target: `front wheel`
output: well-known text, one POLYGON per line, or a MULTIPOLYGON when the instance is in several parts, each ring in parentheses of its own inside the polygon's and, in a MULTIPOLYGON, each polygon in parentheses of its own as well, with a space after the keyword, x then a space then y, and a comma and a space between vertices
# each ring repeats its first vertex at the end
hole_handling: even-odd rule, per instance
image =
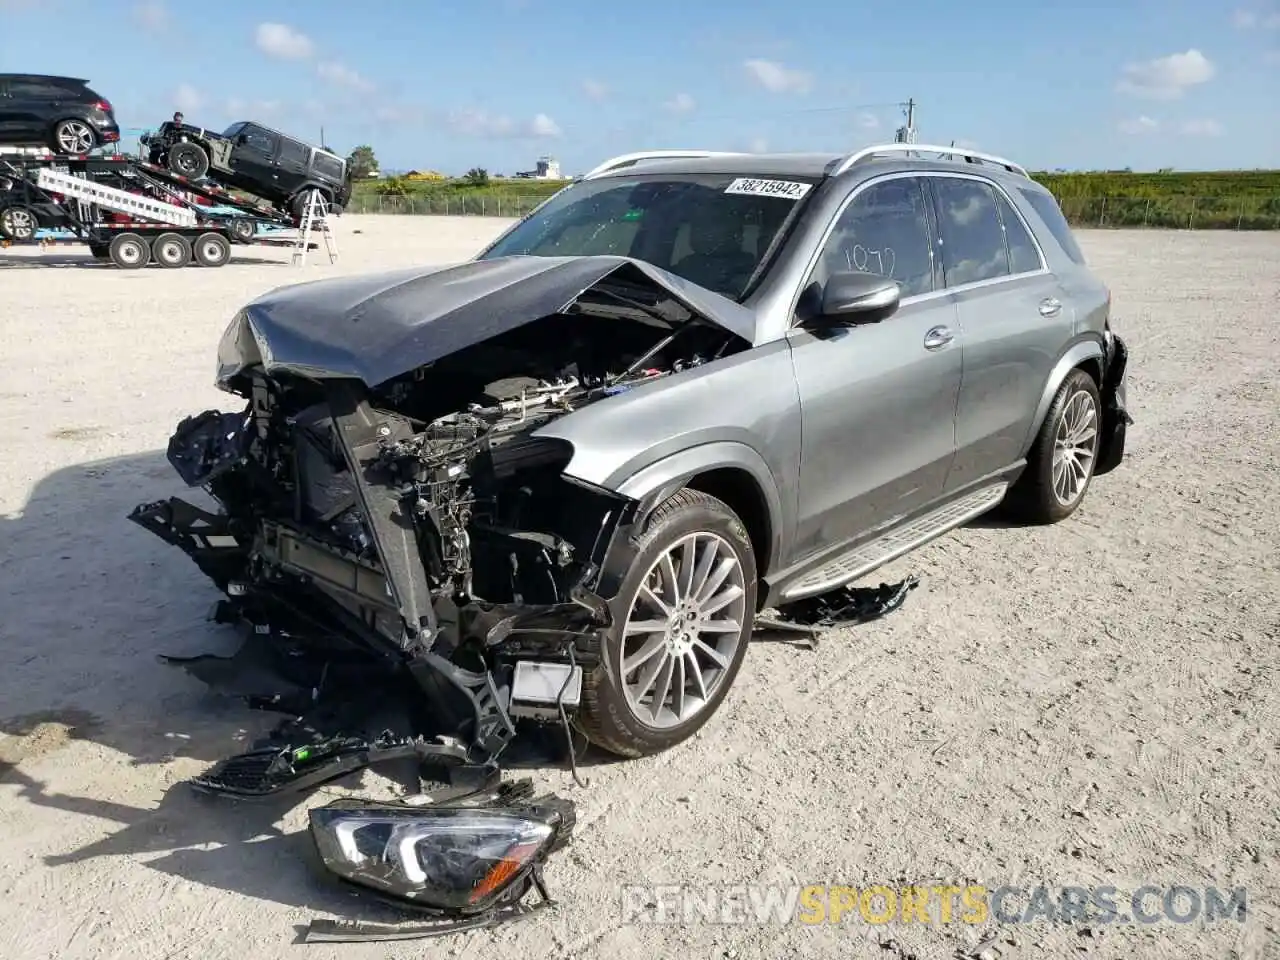
POLYGON ((728 692, 740 668, 752 632, 757 590, 757 572, 751 543, 741 520, 724 502, 698 491, 685 489, 656 508, 638 542, 637 553, 619 591, 628 615, 613 625, 601 642, 600 661, 585 678, 579 724, 593 744, 621 756, 637 757, 659 753, 691 737, 708 721, 728 692))
POLYGON ((1071 515, 1082 501, 1092 478, 1096 462, 1100 435, 1100 402, 1098 389, 1093 379, 1084 370, 1074 369, 1067 376, 1056 394, 1028 455, 1026 468, 1006 497, 1005 508, 1017 519, 1027 523, 1042 524, 1055 523, 1071 515))

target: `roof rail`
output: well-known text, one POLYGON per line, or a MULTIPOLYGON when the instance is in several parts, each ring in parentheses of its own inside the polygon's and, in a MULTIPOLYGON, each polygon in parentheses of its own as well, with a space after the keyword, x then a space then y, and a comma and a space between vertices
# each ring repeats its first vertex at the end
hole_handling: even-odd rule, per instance
POLYGON ((894 153, 905 154, 929 152, 939 154, 939 159, 960 157, 967 163, 983 162, 995 164, 1029 179, 1030 176, 1024 167, 1005 158, 990 154, 967 149, 924 144, 904 143, 888 143, 864 148, 845 156, 832 172, 830 176, 836 176, 844 173, 859 163, 873 156, 894 153))
POLYGON ((738 156, 742 154, 725 151, 690 150, 670 149, 672 150, 653 150, 637 152, 618 156, 604 162, 583 175, 582 179, 588 179, 619 168, 647 160, 719 157, 738 156))

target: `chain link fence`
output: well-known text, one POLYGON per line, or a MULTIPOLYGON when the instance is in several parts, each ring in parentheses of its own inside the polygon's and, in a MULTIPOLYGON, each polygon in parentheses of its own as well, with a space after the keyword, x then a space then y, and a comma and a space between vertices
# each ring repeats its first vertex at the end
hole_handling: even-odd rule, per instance
MULTIPOLYGON (((1067 196, 1058 198, 1065 215, 1073 225, 1085 227, 1265 230, 1280 229, 1280 197, 1186 197, 1067 196)), ((347 209, 353 213, 522 217, 543 201, 545 196, 481 194, 453 196, 434 194, 400 196, 365 195, 354 197, 347 209)))

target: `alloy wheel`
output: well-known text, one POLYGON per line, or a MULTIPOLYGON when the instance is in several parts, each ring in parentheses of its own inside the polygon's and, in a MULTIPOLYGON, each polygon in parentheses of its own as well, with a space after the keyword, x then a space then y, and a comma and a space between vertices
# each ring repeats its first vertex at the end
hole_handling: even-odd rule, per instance
POLYGON ((92 130, 83 121, 66 121, 60 125, 57 136, 58 144, 69 154, 86 154, 93 148, 94 136, 92 130))
POLYGON ((647 726, 666 729, 685 723, 706 707, 722 685, 741 641, 746 610, 746 587, 742 565, 731 545, 718 534, 703 531, 685 535, 669 547, 651 565, 639 587, 624 628, 621 651, 621 675, 627 703, 635 717, 647 726))
POLYGON ((1054 496, 1062 506, 1070 506, 1080 498, 1092 474, 1098 443, 1098 425, 1097 406, 1091 394, 1079 389, 1069 397, 1064 407, 1055 435, 1052 465, 1052 483, 1054 496))
POLYGON ((4 210, 0 215, 0 230, 5 236, 15 240, 28 240, 34 237, 37 227, 36 219, 28 210, 17 207, 4 210))

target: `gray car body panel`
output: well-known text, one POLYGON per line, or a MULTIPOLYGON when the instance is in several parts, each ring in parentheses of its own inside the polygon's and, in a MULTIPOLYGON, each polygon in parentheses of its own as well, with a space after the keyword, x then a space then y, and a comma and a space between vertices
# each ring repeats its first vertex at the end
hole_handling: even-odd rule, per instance
POLYGON ((373 387, 470 346, 568 307, 581 293, 610 276, 629 269, 655 283, 693 312, 752 343, 756 337, 755 315, 739 304, 649 264, 625 257, 514 257, 314 281, 273 290, 246 305, 238 318, 239 330, 228 330, 219 358, 219 380, 225 379, 247 363, 262 361, 268 372, 285 371, 320 379, 353 378, 373 387))

